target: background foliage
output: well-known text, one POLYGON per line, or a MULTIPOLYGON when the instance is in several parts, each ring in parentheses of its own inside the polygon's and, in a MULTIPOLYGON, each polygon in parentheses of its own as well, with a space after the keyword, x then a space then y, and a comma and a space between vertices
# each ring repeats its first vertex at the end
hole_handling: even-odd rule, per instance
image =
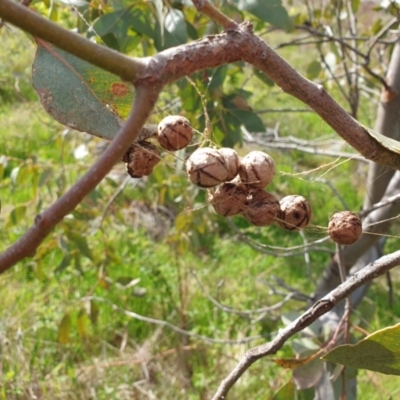
MULTIPOLYGON (((366 163, 311 155, 291 149, 269 151, 277 163, 278 174, 270 190, 280 196, 299 193, 310 199, 314 212, 313 224, 302 236, 270 227, 256 230, 239 217, 232 220, 251 241, 266 252, 257 251, 244 243, 226 220, 214 214, 205 201, 206 192, 189 184, 182 161, 196 146, 165 157, 148 180, 127 179, 123 164, 118 164, 103 183, 47 238, 36 255, 0 277, 0 288, 3 306, 0 312, 1 394, 3 398, 142 398, 207 398, 249 345, 210 344, 128 316, 123 310, 169 322, 190 332, 216 339, 238 340, 259 334, 268 339, 295 311, 302 310, 334 248, 326 241, 320 250, 291 257, 275 257, 276 247, 287 248, 324 237, 329 214, 345 208, 355 211, 361 210, 366 163), (206 292, 235 310, 253 310, 278 303, 289 291, 276 283, 278 279, 306 296, 290 301, 269 315, 228 313, 213 305, 206 297, 206 292)), ((61 126, 44 112, 31 85, 30 68, 35 52, 32 39, 6 25, 1 31, 5 63, 0 64, 0 137, 1 249, 5 248, 27 229, 36 215, 65 191, 107 145, 106 141, 61 126)), ((170 113, 186 115, 197 131, 196 144, 209 140, 217 145, 234 146, 242 156, 257 146, 245 142, 241 127, 267 142, 270 132, 288 139, 292 134, 306 140, 321 138, 333 139, 333 132, 310 111, 291 112, 304 106, 283 93, 259 73, 239 63, 196 74, 171 86, 163 94, 151 121, 155 123, 170 113)), ((114 1, 108 2, 75 0, 67 2, 34 2, 34 8, 46 16, 103 44, 133 56, 143 56, 217 32, 217 27, 184 1, 171 3, 114 1)), ((303 74, 325 85, 346 107, 351 85, 332 78, 320 55, 334 54, 336 75, 341 76, 340 52, 332 41, 293 48, 293 42, 303 36, 300 27, 334 26, 335 5, 283 4, 278 1, 238 1, 220 2, 221 9, 236 20, 251 19, 256 30, 303 74)), ((279 398, 274 392, 293 391, 290 371, 279 368, 269 360, 262 360, 241 380, 231 398, 279 398)), ((386 281, 378 280, 351 321, 368 332, 391 324, 400 313, 399 305, 387 306, 386 281)), ((359 397, 374 399, 397 395, 397 381, 370 372, 360 372, 359 397)), ((359 119, 368 126, 373 122, 378 81, 366 73, 357 110, 359 119)), ((360 14, 374 22, 361 24, 365 38, 376 33, 396 9, 392 3, 391 8, 360 14)), ((291 358, 305 344, 297 337, 277 355, 291 358)), ((381 74, 390 46, 381 48, 381 60, 371 57, 371 65, 381 74)), ((326 149, 350 150, 341 142, 326 141, 326 149)), ((313 398, 312 389, 298 392, 299 398, 313 398)), ((312 337, 314 345, 321 345, 321 338, 312 337)), ((389 239, 389 248, 395 246, 395 239, 389 239)), ((351 6, 356 9, 362 6, 354 1, 351 6)), ((363 338, 361 328, 355 335, 363 338)))

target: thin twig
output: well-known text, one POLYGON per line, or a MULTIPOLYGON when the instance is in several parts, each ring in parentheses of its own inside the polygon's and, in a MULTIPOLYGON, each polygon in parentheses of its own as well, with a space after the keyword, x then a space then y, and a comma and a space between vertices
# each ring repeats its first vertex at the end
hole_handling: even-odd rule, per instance
POLYGON ((264 313, 263 314, 271 312, 281 308, 285 304, 292 299, 297 293, 288 293, 283 300, 271 306, 264 307, 250 310, 238 310, 222 304, 209 294, 204 287, 198 277, 195 271, 190 270, 191 274, 195 279, 201 291, 207 298, 211 302, 217 307, 223 311, 229 313, 236 314, 245 317, 251 316, 254 314, 264 313))
POLYGON ((321 316, 331 310, 334 306, 347 297, 358 288, 378 277, 400 264, 400 250, 371 263, 358 272, 353 275, 335 289, 318 301, 309 309, 289 325, 279 331, 278 335, 270 342, 254 348, 245 353, 243 357, 232 371, 222 382, 212 399, 213 400, 225 400, 230 390, 237 381, 248 369, 254 363, 259 359, 275 353, 282 347, 289 338, 309 325, 321 316))
POLYGON ((373 211, 391 204, 397 203, 400 199, 400 193, 397 194, 392 196, 380 202, 376 203, 369 208, 358 213, 359 217, 364 217, 369 214, 373 211))
POLYGON ((276 138, 268 138, 268 140, 259 139, 255 137, 243 128, 242 129, 244 136, 244 142, 257 144, 265 148, 273 148, 283 150, 295 150, 310 154, 331 157, 337 157, 348 158, 357 161, 367 163, 368 161, 366 158, 355 153, 344 152, 333 150, 321 149, 317 148, 325 145, 316 141, 300 141, 303 143, 296 143, 296 139, 292 137, 276 138))
POLYGON ((186 336, 195 338, 208 343, 217 344, 236 345, 249 343, 256 340, 267 337, 270 337, 274 335, 274 333, 269 333, 265 335, 258 335, 247 337, 240 339, 236 340, 230 339, 217 339, 205 336, 192 332, 185 330, 166 321, 148 317, 144 316, 128 310, 126 310, 120 307, 108 300, 97 296, 88 296, 81 299, 82 302, 91 301, 95 301, 105 303, 111 306, 113 310, 117 311, 125 315, 138 320, 148 323, 166 327, 174 331, 175 332, 186 336))
POLYGON ((206 0, 192 0, 193 3, 196 9, 206 15, 215 22, 221 26, 226 30, 237 29, 238 25, 235 21, 229 18, 213 5, 213 4, 206 0))

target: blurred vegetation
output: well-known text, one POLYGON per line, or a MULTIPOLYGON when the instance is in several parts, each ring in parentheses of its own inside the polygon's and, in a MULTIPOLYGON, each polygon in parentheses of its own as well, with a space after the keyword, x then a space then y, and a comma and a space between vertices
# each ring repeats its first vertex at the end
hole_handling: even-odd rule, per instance
MULTIPOLYGON (((310 252, 309 256, 277 257, 259 252, 243 242, 225 219, 214 214, 206 202, 206 192, 189 184, 182 162, 194 146, 173 155, 167 155, 149 178, 140 180, 127 179, 123 163, 116 165, 109 175, 72 214, 68 216, 43 243, 34 257, 22 262, 0 277, 0 293, 3 303, 0 313, 0 399, 42 398, 49 399, 137 399, 146 398, 207 399, 247 349, 270 338, 282 325, 281 315, 306 308, 305 302, 292 299, 275 312, 242 316, 219 309, 207 299, 206 292, 234 310, 253 310, 277 303, 285 297, 287 290, 277 284, 276 277, 301 293, 310 294, 334 248, 326 241, 323 251, 310 252), (141 321, 123 310, 170 323, 195 334, 226 341, 261 335, 262 339, 239 345, 217 344, 178 334, 167 327, 141 321)), ((23 234, 37 215, 67 190, 104 149, 108 142, 66 128, 49 117, 39 103, 30 83, 30 67, 34 54, 34 46, 29 36, 6 25, 1 31, 2 53, 8 55, 0 65, 0 201, 0 247, 2 251, 23 234)), ((279 134, 311 139, 333 134, 332 130, 313 113, 256 112, 268 108, 298 108, 304 106, 274 86, 261 83, 255 72, 238 63, 202 73, 169 88, 162 96, 153 117, 155 122, 168 114, 181 113, 188 117, 197 131, 197 143, 207 139, 203 101, 212 125, 212 141, 220 145, 235 146, 242 156, 255 146, 243 144, 240 124, 255 130, 279 127, 279 134), (238 122, 238 103, 247 110, 238 122)), ((259 245, 286 248, 324 237, 329 215, 343 208, 343 200, 354 212, 362 207, 366 164, 310 155, 294 150, 270 150, 279 171, 270 189, 280 197, 290 194, 301 194, 309 199, 314 211, 312 225, 302 235, 282 231, 276 227, 254 228, 239 216, 232 220, 245 236, 259 245), (337 198, 331 187, 336 188, 343 198, 337 198)), ((124 9, 122 0, 111 9, 84 7, 76 14, 63 4, 38 2, 36 9, 71 28, 77 25, 80 32, 93 36, 84 21, 94 21, 94 30, 105 44, 131 54, 152 54, 157 50, 213 32, 216 28, 192 9, 179 4, 174 10, 185 12, 187 36, 167 32, 162 43, 159 24, 150 32, 126 32, 126 25, 115 25, 115 31, 107 31, 107 19, 124 9)), ((277 390, 290 380, 291 372, 276 366, 271 360, 263 359, 255 364, 240 381, 230 395, 232 399, 270 399, 277 390)), ((386 280, 379 278, 354 316, 353 323, 368 331, 387 326, 400 314, 400 306, 396 303, 389 310, 386 280)), ((398 387, 394 378, 363 371, 359 373, 359 398, 380 399, 396 395, 398 387)), ((286 46, 280 53, 305 75, 311 59, 286 46)), ((272 45, 288 40, 294 33, 271 32, 266 36, 272 45)), ((155 10, 141 5, 143 13, 130 12, 135 22, 154 16, 155 10)), ((374 110, 374 104, 365 99, 360 105, 367 124, 374 110)), ((233 9, 233 13, 251 18, 258 30, 264 23, 245 10, 233 9)), ((293 20, 281 14, 276 25, 291 31, 293 20)), ((278 357, 294 357, 290 342, 279 352, 278 357)), ((311 390, 298 393, 301 399, 314 398, 311 390)), ((340 93, 333 87, 331 93, 339 99, 340 93)), ((393 272, 392 280, 398 283, 398 272, 393 272)), ((151 23, 142 20, 143 29, 151 23)), ((389 239, 389 246, 394 246, 395 239, 389 239)))

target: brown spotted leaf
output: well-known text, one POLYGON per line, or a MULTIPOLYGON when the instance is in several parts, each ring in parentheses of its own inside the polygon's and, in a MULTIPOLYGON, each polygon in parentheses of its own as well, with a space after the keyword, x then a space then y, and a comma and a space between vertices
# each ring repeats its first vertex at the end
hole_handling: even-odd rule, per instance
POLYGON ((37 39, 37 50, 32 69, 32 77, 33 85, 39 96, 41 102, 48 113, 61 123, 74 129, 92 134, 110 140, 116 135, 123 120, 128 115, 133 99, 133 91, 131 86, 123 82, 116 76, 90 64, 41 40, 37 39))

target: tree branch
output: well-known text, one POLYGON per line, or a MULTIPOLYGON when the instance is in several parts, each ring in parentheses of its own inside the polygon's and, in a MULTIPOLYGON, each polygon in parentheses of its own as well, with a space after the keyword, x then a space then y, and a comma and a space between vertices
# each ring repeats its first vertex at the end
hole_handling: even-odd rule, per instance
POLYGON ((134 105, 129 117, 107 149, 84 175, 61 197, 45 211, 36 217, 34 224, 23 236, 0 255, 0 274, 24 258, 34 255, 38 246, 62 219, 79 205, 82 200, 94 189, 107 174, 117 161, 120 160, 126 150, 139 134, 143 125, 146 121, 150 114, 158 97, 160 88, 156 85, 150 88, 140 86, 136 88, 136 95, 134 105))
POLYGON ((229 18, 215 7, 215 6, 206 0, 192 0, 193 3, 197 10, 201 12, 220 25, 226 30, 237 29, 238 25, 236 22, 229 18))
MULTIPOLYGON (((262 71, 287 93, 297 98, 312 108, 345 140, 365 157, 375 162, 395 168, 400 168, 400 154, 394 151, 371 135, 368 130, 354 119, 330 97, 323 87, 312 82, 303 77, 276 53, 261 39, 253 34, 251 23, 246 22, 239 25, 237 29, 218 35, 209 36, 202 40, 168 49, 143 62, 137 61, 124 57, 112 65, 101 61, 101 48, 109 55, 116 53, 100 46, 85 44, 87 55, 80 55, 94 64, 119 75, 125 79, 135 77, 137 82, 151 85, 157 82, 169 83, 200 70, 238 61, 246 61, 262 71), (136 75, 128 74, 130 66, 137 67, 136 75)), ((76 35, 52 24, 45 28, 35 26, 43 24, 45 20, 22 7, 21 11, 29 12, 28 28, 35 31, 34 34, 46 40, 50 39, 53 44, 67 51, 72 51, 76 54, 74 47, 80 45, 80 41, 86 39, 77 39, 76 35), (74 41, 74 46, 69 45, 69 40, 74 41), (35 19, 32 15, 39 18, 35 19)), ((25 19, 15 13, 20 11, 19 6, 9 0, 3 0, 0 4, 0 16, 24 28, 25 19)))
POLYGON ((62 49, 105 70, 116 74, 126 81, 134 81, 138 72, 143 71, 145 67, 145 63, 140 60, 131 58, 106 47, 96 44, 73 32, 67 30, 44 18, 30 9, 11 0, 0 0, 0 17, 27 32, 48 42, 53 44, 62 49))
POLYGON ((397 251, 370 264, 349 278, 339 286, 313 305, 310 309, 289 325, 279 331, 278 335, 270 342, 254 348, 248 351, 243 357, 231 373, 223 381, 212 399, 213 400, 221 400, 225 399, 230 389, 255 361, 268 355, 275 354, 284 344, 289 338, 309 325, 322 315, 325 314, 359 287, 384 274, 391 269, 400 265, 400 251, 397 251))

